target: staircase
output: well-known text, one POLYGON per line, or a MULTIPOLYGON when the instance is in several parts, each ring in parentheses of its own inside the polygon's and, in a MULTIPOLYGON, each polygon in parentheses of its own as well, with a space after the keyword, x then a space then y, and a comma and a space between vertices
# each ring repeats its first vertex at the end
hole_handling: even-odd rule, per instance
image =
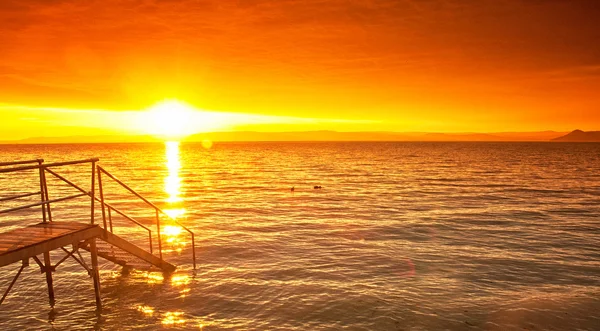
MULTIPOLYGON (((102 235, 97 238, 101 240, 97 242, 97 253, 100 257, 126 268, 151 271, 157 269, 169 273, 175 270, 176 266, 154 255, 124 239, 114 234, 107 231, 103 231, 102 235)), ((89 251, 91 250, 89 244, 85 244, 79 247, 89 251)))
MULTIPOLYGON (((143 270, 150 270, 154 267, 166 272, 173 272, 177 267, 162 259, 161 220, 160 215, 170 218, 170 222, 179 226, 191 236, 193 261, 193 267, 196 268, 195 249, 195 240, 194 233, 189 229, 172 218, 160 208, 158 207, 100 166, 96 166, 97 172, 100 197, 96 200, 101 203, 102 209, 103 226, 104 230, 97 245, 98 255, 103 258, 121 266, 128 268, 133 268, 143 270), (145 203, 154 210, 155 214, 156 227, 156 231, 158 242, 158 256, 153 254, 152 230, 142 224, 105 201, 102 183, 102 175, 105 175, 145 203), (115 212, 148 232, 148 240, 150 251, 143 249, 129 241, 113 233, 112 212, 115 212)), ((89 250, 89 244, 82 248, 89 250)))
MULTIPOLYGON (((45 198, 47 201, 47 187, 45 174, 49 173, 81 192, 81 195, 89 195, 94 202, 99 202, 102 208, 102 223, 98 226, 103 229, 102 234, 98 239, 97 246, 98 255, 107 260, 124 267, 145 270, 156 268, 165 272, 171 272, 177 269, 174 265, 163 260, 162 253, 161 226, 161 215, 169 218, 171 223, 176 224, 189 234, 191 238, 193 262, 193 268, 196 269, 195 243, 194 233, 176 220, 171 218, 168 214, 103 168, 95 163, 99 160, 96 159, 64 163, 69 164, 87 162, 92 162, 92 190, 87 191, 48 168, 53 165, 39 166, 42 170, 42 190, 45 194, 45 198), (103 174, 138 198, 155 211, 156 233, 158 244, 158 256, 153 254, 152 230, 107 202, 104 197, 104 188, 102 184, 103 174), (150 252, 113 233, 113 225, 112 216, 115 213, 148 232, 148 241, 150 252), (95 194, 95 185, 96 173, 99 198, 95 194)), ((52 222, 49 200, 47 206, 47 217, 52 222)), ((79 246, 86 250, 90 251, 90 243, 85 243, 79 246)), ((95 203, 91 203, 92 225, 93 223, 94 207, 95 203)), ((46 210, 43 210, 44 216, 46 218, 46 210)))

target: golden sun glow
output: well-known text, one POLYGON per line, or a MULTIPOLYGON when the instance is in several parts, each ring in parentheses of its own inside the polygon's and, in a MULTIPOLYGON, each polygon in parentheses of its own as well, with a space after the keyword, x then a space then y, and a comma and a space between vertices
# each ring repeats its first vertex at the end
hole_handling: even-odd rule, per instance
POLYGON ((175 237, 180 235, 182 231, 181 227, 178 226, 168 225, 166 226, 165 226, 162 232, 165 235, 169 237, 175 237))
POLYGON ((207 131, 215 128, 210 114, 195 108, 184 102, 176 100, 165 100, 156 104, 147 110, 144 116, 144 126, 148 133, 155 135, 172 138, 179 138, 187 136, 194 133, 207 131))

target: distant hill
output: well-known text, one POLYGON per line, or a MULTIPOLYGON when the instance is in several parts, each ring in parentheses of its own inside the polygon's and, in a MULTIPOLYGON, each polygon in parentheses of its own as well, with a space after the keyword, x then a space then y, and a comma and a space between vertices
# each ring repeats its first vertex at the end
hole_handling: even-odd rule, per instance
POLYGON ((125 143, 148 142, 158 142, 162 140, 150 136, 142 135, 101 135, 97 136, 72 136, 50 137, 34 137, 17 140, 10 140, 0 141, 0 144, 60 144, 83 143, 125 143))
POLYGON ((566 132, 546 131, 539 132, 504 132, 490 133, 495 136, 501 137, 505 140, 510 141, 550 141, 550 140, 561 136, 566 134, 566 132))
POLYGON ((387 132, 347 132, 325 131, 284 132, 265 132, 243 131, 237 131, 235 132, 212 132, 196 134, 186 138, 185 141, 201 141, 205 140, 229 142, 230 141, 248 142, 257 141, 274 141, 278 142, 299 141, 406 141, 414 139, 401 133, 387 132))
POLYGON ((600 131, 587 131, 587 132, 580 130, 575 130, 565 135, 551 140, 553 141, 560 142, 600 142, 600 131))
POLYGON ((438 133, 416 132, 347 132, 325 131, 285 132, 258 132, 247 131, 243 132, 216 132, 196 134, 186 138, 185 141, 200 141, 204 140, 219 141, 482 141, 549 141, 554 138, 559 137, 565 134, 564 132, 542 131, 544 132, 510 132, 488 133, 438 133))
MULTIPOLYGON (((326 131, 278 132, 234 131, 236 132, 212 132, 193 134, 182 140, 192 142, 200 142, 207 140, 218 142, 270 142, 317 141, 425 141, 434 142, 453 141, 494 142, 527 141, 532 142, 537 141, 546 142, 565 135, 565 132, 544 131, 540 132, 506 132, 484 133, 438 133, 416 132, 348 132, 326 131)), ((162 139, 148 135, 98 135, 96 136, 73 136, 51 137, 37 137, 18 140, 0 141, 0 144, 59 144, 82 143, 126 143, 149 142, 161 142, 169 139, 162 139)))
POLYGON ((437 133, 428 133, 416 138, 420 140, 429 141, 504 141, 507 139, 502 137, 491 134, 483 133, 463 133, 459 134, 437 133))

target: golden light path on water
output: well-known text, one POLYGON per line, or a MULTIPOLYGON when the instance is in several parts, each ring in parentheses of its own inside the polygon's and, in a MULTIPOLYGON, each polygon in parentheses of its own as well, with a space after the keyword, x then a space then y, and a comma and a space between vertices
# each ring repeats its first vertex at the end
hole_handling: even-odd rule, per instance
POLYGON ((179 172, 181 168, 179 142, 174 141, 165 142, 166 154, 166 166, 168 173, 165 179, 165 191, 168 195, 166 200, 167 206, 164 210, 167 215, 172 219, 166 222, 162 230, 167 246, 165 252, 171 252, 175 251, 181 253, 187 243, 181 237, 183 228, 172 222, 184 218, 186 210, 183 206, 183 199, 180 197, 181 193, 181 180, 179 172))
MULTIPOLYGON (((166 219, 161 232, 164 240, 163 252, 181 254, 188 243, 183 236, 183 229, 173 221, 181 220, 185 216, 186 210, 183 205, 183 200, 181 197, 181 182, 180 171, 181 167, 179 142, 175 141, 169 141, 165 143, 165 155, 167 172, 164 189, 167 194, 167 198, 165 200, 166 206, 163 210, 170 218, 170 220, 166 219)), ((163 313, 155 312, 154 308, 149 306, 141 305, 135 308, 144 315, 150 317, 156 314, 160 314, 161 318, 160 323, 164 326, 182 326, 186 324, 186 319, 183 311, 167 311, 163 313)), ((191 290, 189 286, 192 277, 185 273, 176 273, 169 276, 169 281, 172 286, 178 289, 181 297, 186 297, 191 290)), ((143 276, 149 284, 163 284, 166 276, 159 272, 145 272, 143 276)))
MULTIPOLYGON (((186 210, 182 205, 184 200, 180 197, 181 191, 181 179, 179 173, 181 166, 179 148, 179 142, 175 141, 170 141, 165 143, 166 151, 166 165, 168 173, 165 179, 165 191, 168 196, 166 200, 167 206, 164 210, 173 220, 181 219, 185 214, 186 210)), ((180 236, 182 232, 182 228, 175 224, 166 224, 161 233, 165 235, 168 246, 167 251, 174 251, 181 252, 186 244, 180 236)))

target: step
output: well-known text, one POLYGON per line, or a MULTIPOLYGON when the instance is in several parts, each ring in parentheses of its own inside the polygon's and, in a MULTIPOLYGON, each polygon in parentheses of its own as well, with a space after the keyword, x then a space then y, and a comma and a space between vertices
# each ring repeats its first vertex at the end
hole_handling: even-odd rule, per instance
MULTIPOLYGON (((173 264, 169 263, 150 253, 136 245, 108 231, 102 230, 102 234, 98 237, 97 248, 98 256, 124 267, 129 267, 137 269, 147 269, 150 267, 154 266, 165 272, 172 272, 177 268, 173 264)), ((82 248, 89 251, 89 246, 86 245, 82 248)))

